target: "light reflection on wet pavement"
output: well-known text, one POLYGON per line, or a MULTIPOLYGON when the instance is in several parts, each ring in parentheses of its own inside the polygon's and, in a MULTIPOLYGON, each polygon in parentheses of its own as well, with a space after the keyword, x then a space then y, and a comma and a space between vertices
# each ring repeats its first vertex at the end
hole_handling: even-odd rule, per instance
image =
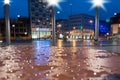
POLYGON ((49 41, 45 42, 36 41, 33 45, 13 45, 6 47, 0 47, 0 80, 120 80, 120 53, 117 53, 109 52, 102 47, 89 47, 85 46, 79 47, 75 47, 76 43, 73 42, 73 47, 62 47, 62 42, 58 42, 58 46, 50 46, 50 42, 49 41))

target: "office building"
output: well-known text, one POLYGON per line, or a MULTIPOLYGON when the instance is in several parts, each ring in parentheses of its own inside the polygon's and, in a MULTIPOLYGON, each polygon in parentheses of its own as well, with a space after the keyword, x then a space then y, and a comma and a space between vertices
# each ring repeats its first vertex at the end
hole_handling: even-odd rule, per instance
POLYGON ((114 39, 112 40, 116 39, 115 40, 117 39, 120 39, 120 13, 117 13, 114 15, 115 16, 110 19, 111 25, 111 39, 114 39))
MULTIPOLYGON (((10 20, 10 24, 11 36, 11 40, 21 39, 28 40, 26 39, 31 39, 30 32, 31 34, 30 25, 29 18, 21 17, 20 17, 16 20, 10 20)), ((1 40, 5 40, 6 35, 4 34, 6 34, 5 31, 6 33, 5 28, 5 20, 4 19, 0 19, 0 38, 1 40)))
POLYGON ((30 20, 31 30, 31 34, 33 39, 48 38, 52 37, 51 36, 52 27, 51 22, 51 15, 52 11, 50 7, 49 9, 47 6, 47 4, 46 0, 29 0, 29 9, 30 13, 29 11, 30 15, 30 20))
MULTIPOLYGON (((95 17, 90 15, 84 14, 77 14, 75 15, 71 15, 68 20, 57 20, 57 29, 58 33, 60 31, 64 34, 62 35, 67 35, 67 38, 74 39, 94 39, 95 25, 95 17)), ((110 32, 110 24, 105 21, 100 20, 99 23, 99 36, 102 37, 103 37, 109 34, 110 32)))
POLYGON ((71 15, 69 18, 69 27, 71 31, 70 32, 70 36, 69 34, 70 38, 77 39, 92 39, 94 36, 94 25, 95 19, 94 21, 94 16, 89 15, 85 14, 78 14, 74 15, 71 15))

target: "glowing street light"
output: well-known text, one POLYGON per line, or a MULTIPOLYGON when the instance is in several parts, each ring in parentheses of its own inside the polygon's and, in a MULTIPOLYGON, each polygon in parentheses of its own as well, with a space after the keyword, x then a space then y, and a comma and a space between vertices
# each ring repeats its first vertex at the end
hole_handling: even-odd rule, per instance
POLYGON ((59 33, 61 30, 62 24, 58 24, 57 26, 59 29, 59 33))
POLYGON ((107 0, 92 0, 89 2, 93 4, 92 8, 96 7, 100 7, 104 9, 105 11, 105 8, 103 4, 105 3, 109 3, 108 2, 107 0))
POLYGON ((59 3, 64 1, 62 0, 47 0, 48 6, 55 6, 59 8, 60 8, 60 7, 59 3))
POLYGON ((55 14, 54 10, 55 12, 54 8, 55 6, 59 8, 60 8, 59 3, 60 2, 64 1, 62 0, 47 0, 48 6, 48 7, 51 6, 52 8, 52 42, 54 47, 56 44, 56 29, 55 24, 56 26, 55 19, 55 14))
POLYGON ((89 22, 91 25, 94 21, 93 20, 89 20, 89 22))
POLYGON ((7 45, 10 45, 11 41, 10 38, 10 23, 9 12, 9 8, 10 0, 4 0, 4 6, 5 16, 5 20, 6 32, 6 41, 7 45))
POLYGON ((4 0, 4 4, 8 4, 9 5, 10 4, 10 0, 4 0))
POLYGON ((95 41, 98 41, 99 35, 99 7, 103 8, 105 11, 105 8, 103 4, 109 2, 106 0, 92 0, 89 2, 93 4, 92 8, 94 8, 95 6, 96 10, 95 23, 95 39, 94 37, 95 41))
POLYGON ((14 30, 14 40, 15 38, 15 24, 12 25, 12 26, 14 30))

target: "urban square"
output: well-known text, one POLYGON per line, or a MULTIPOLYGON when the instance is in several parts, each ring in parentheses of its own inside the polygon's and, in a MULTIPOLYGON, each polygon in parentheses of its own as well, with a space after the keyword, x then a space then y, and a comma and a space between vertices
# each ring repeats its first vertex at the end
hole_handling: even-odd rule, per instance
POLYGON ((120 1, 114 0, 76 0, 78 1, 70 0, 1 0, 0 3, 0 80, 120 80, 120 11, 119 6, 120 1))

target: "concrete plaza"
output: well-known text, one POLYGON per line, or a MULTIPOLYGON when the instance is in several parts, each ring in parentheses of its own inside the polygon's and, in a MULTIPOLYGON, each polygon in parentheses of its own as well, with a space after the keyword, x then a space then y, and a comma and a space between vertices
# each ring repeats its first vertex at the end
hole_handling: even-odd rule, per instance
POLYGON ((106 42, 108 41, 103 42, 99 42, 99 44, 97 47, 95 44, 94 46, 92 41, 83 41, 75 42, 77 41, 64 42, 61 40, 60 39, 57 43, 57 46, 51 46, 51 44, 49 40, 40 40, 42 41, 36 40, 37 41, 33 41, 32 44, 19 44, 7 46, 0 46, 0 80, 120 80, 120 49, 119 42, 106 42))

